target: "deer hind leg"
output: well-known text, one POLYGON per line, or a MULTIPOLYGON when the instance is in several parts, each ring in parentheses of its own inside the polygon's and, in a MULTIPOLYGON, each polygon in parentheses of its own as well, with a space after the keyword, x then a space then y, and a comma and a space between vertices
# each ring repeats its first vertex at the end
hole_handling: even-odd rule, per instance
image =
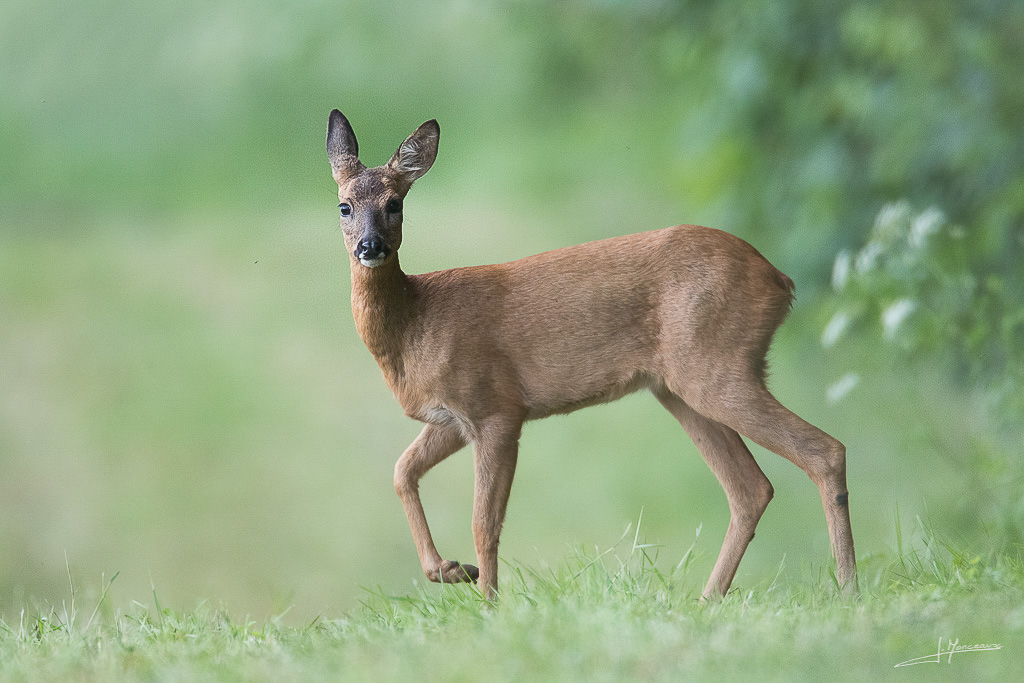
POLYGON ((659 401, 679 422, 689 435, 725 491, 730 509, 730 521, 719 556, 703 593, 705 599, 715 595, 724 595, 728 590, 747 547, 754 536, 756 526, 773 495, 772 486, 735 430, 699 414, 677 396, 667 391, 662 391, 655 394, 659 401))
POLYGON ((394 484, 406 513, 423 571, 430 581, 449 583, 475 581, 478 575, 478 568, 451 560, 443 561, 435 546, 423 510, 418 490, 418 482, 431 468, 463 447, 467 442, 456 429, 428 424, 398 460, 395 467, 394 484))
POLYGON ((833 554, 837 563, 837 578, 843 592, 852 593, 858 591, 854 545, 850 521, 846 475, 846 449, 842 443, 785 408, 759 380, 745 383, 739 382, 720 387, 715 396, 693 406, 703 414, 728 426, 767 449, 791 461, 803 470, 817 486, 822 500, 833 554))

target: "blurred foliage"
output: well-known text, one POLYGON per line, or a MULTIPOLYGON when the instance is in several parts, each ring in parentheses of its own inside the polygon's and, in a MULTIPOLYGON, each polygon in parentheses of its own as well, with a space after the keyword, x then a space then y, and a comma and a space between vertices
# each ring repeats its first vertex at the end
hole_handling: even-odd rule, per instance
MULTIPOLYGON (((993 517, 1021 495, 1003 466, 1016 447, 984 440, 995 409, 1011 429, 1020 395, 1020 259, 1024 201, 1024 5, 1017 0, 916 3, 820 0, 611 0, 436 2, 178 0, 171 2, 0 0, 0 519, 0 546, 13 560, 0 564, 0 612, 27 594, 59 595, 65 582, 62 550, 87 573, 123 571, 117 587, 135 598, 154 580, 172 602, 209 594, 251 610, 285 607, 295 589, 298 615, 350 601, 359 583, 404 588, 418 572, 400 507, 389 491, 393 461, 417 430, 394 403, 352 327, 346 304, 346 265, 337 236, 334 191, 323 149, 327 112, 338 106, 353 120, 366 163, 381 163, 419 122, 435 116, 443 128, 441 156, 408 205, 406 266, 416 271, 500 260, 585 240, 684 222, 709 224, 744 236, 797 281, 801 300, 775 346, 774 387, 788 405, 845 441, 851 454, 851 486, 867 503, 852 508, 861 549, 892 527, 887 503, 959 502, 940 522, 972 533, 975 503, 1002 477, 1001 494, 985 499, 993 517), (818 386, 830 362, 861 374, 863 383, 838 412, 820 404, 818 386), (825 354, 811 334, 822 305, 851 319, 843 344, 825 354), (839 249, 851 255, 847 287, 817 306, 839 249), (886 228, 868 232, 879 209, 899 199, 944 213, 887 213, 886 228), (916 252, 884 230, 911 231, 923 220, 935 230, 916 252), (877 373, 870 356, 885 349, 908 361, 877 373), (862 244, 880 241, 872 270, 856 270, 862 244), (951 456, 936 463, 932 446, 951 431, 971 437, 942 446, 951 456), (944 389, 924 406, 907 402, 932 385, 944 389), (988 409, 961 411, 962 386, 988 409), (881 314, 898 333, 886 340, 881 314)), ((712 555, 728 511, 713 478, 669 418, 638 398, 527 429, 503 550, 515 557, 551 557, 573 539, 631 521, 642 505, 651 537, 683 545, 702 522, 712 555)), ((776 458, 760 458, 780 493, 769 510, 741 572, 775 569, 776 547, 797 556, 826 548, 819 506, 803 474, 776 458)), ((467 521, 472 478, 467 458, 453 458, 423 489, 436 538, 456 556, 472 553, 467 521)))
MULTIPOLYGON (((1024 466, 1018 454, 1024 433, 1024 281, 1020 276, 1019 258, 1024 248, 1024 234, 1006 235, 1016 242, 1003 244, 978 238, 977 232, 950 224, 945 215, 934 206, 918 213, 906 201, 885 206, 877 217, 865 245, 855 252, 841 250, 834 263, 832 279, 833 294, 824 305, 835 311, 822 333, 822 344, 829 349, 846 340, 869 348, 887 346, 897 351, 884 370, 892 373, 894 362, 913 372, 930 367, 948 367, 952 380, 984 408, 985 423, 995 434, 979 435, 966 450, 935 439, 929 446, 958 463, 966 479, 973 481, 950 503, 967 515, 972 515, 1002 543, 1019 544, 1024 534, 1024 466)), ((839 400, 860 381, 858 371, 852 370, 830 388, 830 399, 839 400)), ((860 365, 877 370, 878 364, 867 362, 860 365)))
POLYGON ((861 343, 890 343, 901 351, 905 361, 948 365, 955 379, 982 393, 1001 419, 1017 425, 1024 414, 1024 335, 1024 283, 1019 275, 1017 259, 1024 249, 1024 234, 1016 235, 1018 241, 989 254, 974 239, 974 233, 950 224, 942 212, 933 207, 918 213, 906 201, 885 206, 877 217, 866 244, 855 252, 841 250, 834 263, 832 282, 834 293, 827 303, 838 308, 822 334, 822 344, 831 348, 844 337, 853 337, 861 343))

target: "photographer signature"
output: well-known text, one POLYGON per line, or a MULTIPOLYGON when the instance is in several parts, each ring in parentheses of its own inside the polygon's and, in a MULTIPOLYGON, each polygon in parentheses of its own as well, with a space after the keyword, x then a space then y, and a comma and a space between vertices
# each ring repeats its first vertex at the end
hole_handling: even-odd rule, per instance
POLYGON ((934 663, 951 663, 954 654, 998 650, 1003 646, 999 644, 979 644, 961 645, 959 639, 953 640, 947 639, 944 647, 941 635, 938 641, 937 651, 933 654, 908 660, 895 665, 894 668, 919 664, 934 663))

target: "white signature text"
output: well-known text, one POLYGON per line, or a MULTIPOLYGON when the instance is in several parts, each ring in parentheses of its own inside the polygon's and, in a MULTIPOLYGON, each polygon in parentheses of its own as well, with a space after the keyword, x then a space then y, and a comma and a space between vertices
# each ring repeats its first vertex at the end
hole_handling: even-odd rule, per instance
POLYGON ((959 639, 953 640, 947 639, 943 644, 943 638, 939 636, 937 651, 933 654, 912 659, 896 664, 894 668, 929 663, 951 663, 954 654, 985 651, 1000 650, 1002 646, 994 643, 982 644, 960 644, 959 639))

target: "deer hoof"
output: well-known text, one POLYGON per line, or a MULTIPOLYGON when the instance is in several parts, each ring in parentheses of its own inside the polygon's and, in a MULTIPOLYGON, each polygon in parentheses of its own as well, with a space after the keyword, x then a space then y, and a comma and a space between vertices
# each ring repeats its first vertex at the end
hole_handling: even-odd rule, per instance
POLYGON ((447 583, 476 582, 479 575, 479 569, 473 565, 463 564, 453 560, 449 560, 442 563, 438 570, 435 582, 447 583))

